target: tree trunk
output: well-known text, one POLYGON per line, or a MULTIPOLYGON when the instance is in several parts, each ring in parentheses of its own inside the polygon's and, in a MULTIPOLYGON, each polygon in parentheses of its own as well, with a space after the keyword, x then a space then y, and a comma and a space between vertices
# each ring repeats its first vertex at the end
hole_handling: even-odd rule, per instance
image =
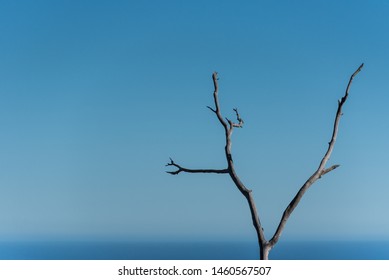
POLYGON ((260 259, 263 260, 268 260, 270 249, 271 251, 271 247, 267 245, 263 246, 260 246, 260 259))

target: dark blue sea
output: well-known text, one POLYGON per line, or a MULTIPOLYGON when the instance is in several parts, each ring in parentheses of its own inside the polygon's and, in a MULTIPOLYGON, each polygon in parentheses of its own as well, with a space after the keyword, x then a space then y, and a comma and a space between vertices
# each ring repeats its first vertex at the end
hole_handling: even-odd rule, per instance
MULTIPOLYGON (((154 242, 149 243, 113 242, 75 242, 66 241, 56 242, 52 241, 48 242, 0 242, 0 259, 5 260, 247 260, 259 258, 257 246, 255 243, 241 242, 154 242)), ((329 242, 295 241, 293 242, 279 242, 270 253, 269 258, 275 260, 288 260, 292 259, 299 260, 389 260, 389 241, 345 241, 329 242)))

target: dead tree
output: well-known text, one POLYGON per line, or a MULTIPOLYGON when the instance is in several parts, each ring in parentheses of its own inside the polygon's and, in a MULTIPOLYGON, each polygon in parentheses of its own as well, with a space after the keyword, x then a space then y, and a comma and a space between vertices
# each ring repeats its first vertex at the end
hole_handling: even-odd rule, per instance
POLYGON ((330 167, 326 168, 326 164, 330 157, 334 147, 338 131, 339 122, 342 115, 342 108, 348 97, 351 84, 355 76, 361 71, 363 64, 361 64, 355 72, 350 77, 344 96, 338 100, 338 106, 333 127, 332 135, 328 144, 328 148, 320 162, 317 169, 302 186, 294 197, 284 211, 278 226, 270 241, 265 238, 264 232, 252 194, 252 190, 246 187, 239 178, 235 170, 231 149, 231 136, 234 128, 242 128, 243 122, 237 109, 233 109, 236 115, 237 123, 231 120, 222 116, 220 109, 218 97, 218 81, 217 72, 214 72, 212 76, 214 87, 214 93, 213 93, 215 108, 208 107, 216 116, 224 129, 226 145, 225 146, 225 154, 227 162, 227 168, 221 169, 190 169, 183 167, 175 162, 170 157, 170 162, 165 166, 172 166, 178 169, 174 171, 166 171, 171 174, 176 175, 182 172, 191 173, 205 173, 228 174, 240 192, 246 199, 249 206, 253 224, 256 231, 260 252, 260 259, 267 260, 271 249, 276 245, 287 222, 290 216, 299 203, 306 191, 320 178, 324 175, 340 166, 338 165, 333 165, 330 167))

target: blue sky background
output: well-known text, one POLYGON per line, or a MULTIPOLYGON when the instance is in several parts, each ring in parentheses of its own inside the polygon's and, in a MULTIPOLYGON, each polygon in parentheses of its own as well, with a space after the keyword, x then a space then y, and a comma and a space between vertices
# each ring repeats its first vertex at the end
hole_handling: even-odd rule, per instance
POLYGON ((389 239, 389 186, 388 182, 389 66, 389 3, 385 1, 198 1, 42 1, 0 1, 0 236, 1 240, 55 239, 194 240, 256 240, 247 204, 227 175, 185 174, 174 176, 166 174, 169 157, 189 168, 225 168, 223 131, 214 114, 205 107, 212 104, 212 71, 219 71, 220 101, 224 117, 235 117, 231 108, 238 107, 245 124, 244 129, 235 129, 233 137, 233 155, 239 177, 253 191, 267 238, 271 237, 285 208, 300 187, 318 166, 329 142, 338 99, 343 95, 350 75, 363 61, 366 65, 353 83, 340 126, 338 141, 329 163, 342 166, 321 179, 308 191, 289 221, 281 239, 343 240, 348 239, 389 239))

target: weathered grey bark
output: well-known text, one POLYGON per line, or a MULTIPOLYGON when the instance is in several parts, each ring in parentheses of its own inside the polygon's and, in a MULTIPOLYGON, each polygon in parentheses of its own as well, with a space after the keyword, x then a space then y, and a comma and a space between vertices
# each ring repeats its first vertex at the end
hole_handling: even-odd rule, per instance
POLYGON ((304 194, 313 183, 322 176, 340 166, 334 165, 328 168, 324 168, 330 157, 334 147, 338 131, 339 122, 342 115, 342 108, 348 97, 350 86, 355 76, 361 71, 363 64, 361 64, 355 72, 351 76, 346 89, 345 94, 338 102, 338 107, 335 118, 331 139, 328 148, 317 169, 307 181, 303 185, 286 208, 283 214, 279 224, 272 238, 268 241, 266 240, 259 216, 252 194, 252 190, 246 187, 239 178, 235 170, 231 150, 231 136, 234 128, 240 128, 244 125, 237 109, 232 109, 235 111, 237 122, 234 122, 222 116, 220 109, 218 97, 218 81, 217 72, 214 72, 212 76, 214 87, 213 97, 214 97, 215 108, 207 106, 211 111, 215 113, 221 125, 223 126, 225 134, 225 154, 227 162, 227 168, 223 169, 191 169, 185 168, 177 164, 171 159, 167 166, 173 166, 178 169, 175 171, 166 171, 174 176, 181 172, 194 173, 205 173, 228 174, 238 189, 246 199, 248 203, 254 227, 256 231, 259 248, 260 259, 264 260, 268 259, 269 253, 278 241, 289 217, 297 206, 304 194))

